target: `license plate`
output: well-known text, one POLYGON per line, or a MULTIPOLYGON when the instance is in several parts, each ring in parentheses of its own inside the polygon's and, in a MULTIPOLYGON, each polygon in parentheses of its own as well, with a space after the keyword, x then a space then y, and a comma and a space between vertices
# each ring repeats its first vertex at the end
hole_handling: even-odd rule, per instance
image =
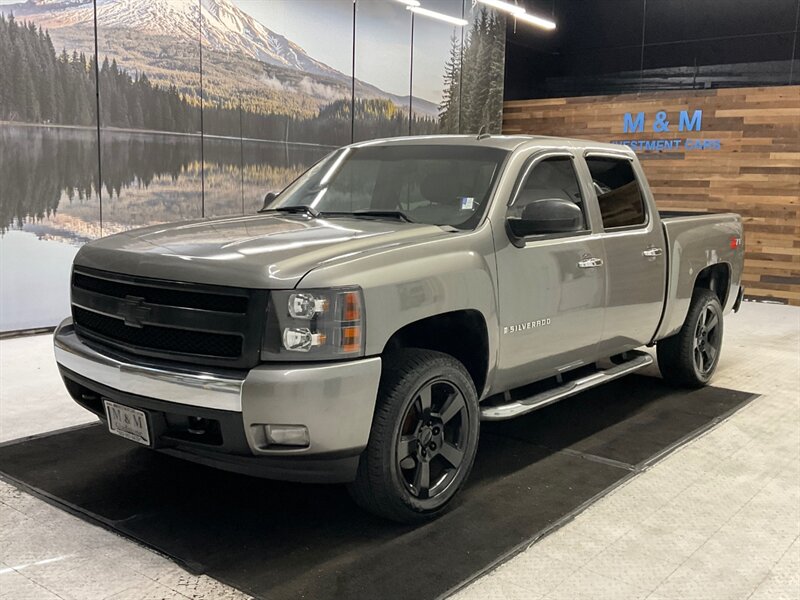
POLYGON ((112 433, 132 441, 145 445, 150 445, 150 438, 146 414, 142 411, 107 400, 104 401, 108 424, 108 429, 112 433))

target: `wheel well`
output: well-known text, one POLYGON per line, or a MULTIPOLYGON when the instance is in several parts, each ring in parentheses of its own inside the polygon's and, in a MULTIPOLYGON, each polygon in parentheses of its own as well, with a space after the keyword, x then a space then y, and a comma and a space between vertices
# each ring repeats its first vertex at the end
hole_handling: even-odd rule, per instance
POLYGON ((393 334, 384 347, 384 354, 402 348, 420 348, 439 351, 451 355, 463 364, 472 378, 479 397, 482 393, 486 382, 489 355, 487 326, 483 316, 478 310, 460 310, 433 316, 408 324, 393 334))
POLYGON ((728 264, 724 263, 719 263, 705 268, 699 272, 695 280, 694 289, 698 288, 707 289, 715 293, 720 301, 720 303, 724 308, 730 288, 730 268, 728 264))

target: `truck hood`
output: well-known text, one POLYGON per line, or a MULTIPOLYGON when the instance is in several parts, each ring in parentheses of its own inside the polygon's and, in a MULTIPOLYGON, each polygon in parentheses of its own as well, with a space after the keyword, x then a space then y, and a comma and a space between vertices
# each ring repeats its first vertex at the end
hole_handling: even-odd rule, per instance
POLYGON ((76 265, 137 276, 249 288, 290 288, 295 286, 304 275, 317 266, 366 253, 449 235, 438 226, 361 218, 312 219, 302 215, 277 215, 271 214, 208 219, 147 227, 106 237, 84 245, 75 258, 76 265))

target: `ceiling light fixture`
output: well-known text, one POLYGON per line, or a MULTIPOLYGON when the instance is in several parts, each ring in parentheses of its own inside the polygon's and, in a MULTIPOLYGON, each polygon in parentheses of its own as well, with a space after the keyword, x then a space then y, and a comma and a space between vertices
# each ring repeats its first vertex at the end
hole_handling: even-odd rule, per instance
POLYGON ((556 23, 551 20, 526 13, 521 13, 519 14, 513 14, 514 18, 548 30, 552 30, 556 29, 556 23))
POLYGON ((396 0, 396 1, 406 5, 409 6, 415 7, 419 7, 420 5, 420 1, 418 0, 396 0))
POLYGON ((440 20, 458 26, 464 26, 468 25, 468 21, 448 15, 416 6, 407 6, 407 9, 417 14, 440 20))
POLYGON ((526 12, 524 8, 501 0, 476 0, 479 2, 486 5, 511 14, 516 15, 522 14, 526 12))

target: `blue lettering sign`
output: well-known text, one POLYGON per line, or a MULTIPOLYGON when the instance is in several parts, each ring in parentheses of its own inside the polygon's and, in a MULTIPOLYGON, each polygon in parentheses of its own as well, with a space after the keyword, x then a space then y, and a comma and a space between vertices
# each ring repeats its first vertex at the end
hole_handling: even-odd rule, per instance
POLYGON ((707 140, 693 140, 687 139, 685 144, 686 150, 721 150, 721 140, 717 139, 707 140))
MULTIPOLYGON (((708 140, 687 138, 676 138, 674 139, 633 139, 614 141, 614 143, 629 147, 635 151, 654 152, 677 151, 720 150, 723 142, 719 139, 708 140)), ((703 109, 695 110, 681 110, 678 115, 678 127, 680 131, 702 131, 702 124, 703 109)), ((635 132, 644 132, 647 118, 645 112, 632 113, 627 111, 623 116, 623 129, 624 133, 635 132)), ((651 126, 653 133, 670 133, 671 125, 667 111, 659 110, 653 116, 653 121, 651 126)))
POLYGON ((669 122, 667 119, 667 113, 664 111, 660 111, 656 113, 655 121, 653 125, 653 131, 658 133, 665 132, 669 131, 669 122))
POLYGON ((689 118, 688 111, 682 110, 679 117, 679 130, 682 131, 686 130, 691 131, 701 131, 702 127, 702 110, 695 110, 692 115, 691 119, 689 118))
POLYGON ((644 128, 645 117, 644 112, 639 112, 637 115, 635 121, 632 117, 631 113, 625 113, 624 117, 623 128, 623 133, 634 132, 642 132, 644 128))

